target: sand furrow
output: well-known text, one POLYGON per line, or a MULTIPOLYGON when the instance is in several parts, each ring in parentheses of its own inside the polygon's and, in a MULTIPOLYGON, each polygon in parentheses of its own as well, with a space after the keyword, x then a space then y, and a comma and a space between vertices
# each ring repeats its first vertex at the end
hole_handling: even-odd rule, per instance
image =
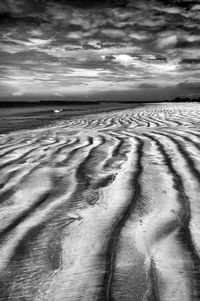
POLYGON ((45 129, 27 130, 0 135, 0 300, 5 301, 41 301, 90 300, 179 301, 200 300, 200 207, 199 203, 200 185, 200 135, 199 104, 189 104, 170 104, 148 105, 132 109, 114 110, 71 117, 67 120, 59 120, 45 129))
MULTIPOLYGON (((178 193, 178 198, 180 203, 183 207, 178 217, 181 223, 179 230, 176 234, 175 240, 179 239, 180 240, 179 244, 183 246, 186 251, 187 255, 191 258, 192 262, 190 262, 191 275, 190 276, 192 284, 192 290, 191 288, 190 298, 188 297, 184 300, 195 300, 195 297, 200 295, 199 289, 200 273, 200 262, 199 257, 196 252, 196 249, 191 236, 190 226, 191 216, 191 203, 187 195, 183 179, 177 170, 177 166, 174 165, 174 158, 172 159, 171 149, 173 140, 172 140, 171 144, 167 144, 170 145, 170 148, 166 147, 166 143, 167 142, 160 142, 160 136, 147 135, 152 140, 157 144, 159 148, 161 153, 162 153, 167 166, 169 167, 170 171, 173 175, 174 181, 174 187, 178 193)), ((188 260, 185 260, 186 264, 188 260)), ((185 269, 186 273, 188 271, 185 269)), ((163 300, 168 300, 167 298, 163 300)), ((180 154, 177 155, 180 156, 180 154)))

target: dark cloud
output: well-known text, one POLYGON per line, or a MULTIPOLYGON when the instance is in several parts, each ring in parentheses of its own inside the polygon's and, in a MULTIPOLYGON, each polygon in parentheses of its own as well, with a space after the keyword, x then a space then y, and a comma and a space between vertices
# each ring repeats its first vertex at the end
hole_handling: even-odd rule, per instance
POLYGON ((154 83, 150 84, 143 83, 141 84, 140 85, 139 83, 138 88, 143 89, 155 89, 159 87, 157 84, 152 84, 154 83))
POLYGON ((114 61, 116 59, 115 56, 111 55, 106 55, 104 58, 105 61, 110 62, 114 61))
POLYGON ((198 82, 193 82, 186 81, 179 83, 177 86, 178 89, 184 94, 192 95, 199 94, 200 92, 200 81, 198 82))
POLYGON ((200 58, 185 58, 183 59, 182 59, 181 63, 186 64, 190 64, 188 65, 193 64, 200 64, 200 58))

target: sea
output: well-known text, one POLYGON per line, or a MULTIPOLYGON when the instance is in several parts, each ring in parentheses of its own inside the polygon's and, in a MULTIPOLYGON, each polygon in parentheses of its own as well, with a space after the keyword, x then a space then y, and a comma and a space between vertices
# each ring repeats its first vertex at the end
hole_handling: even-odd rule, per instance
POLYGON ((102 112, 104 112, 132 107, 136 107, 144 105, 144 103, 133 103, 131 104, 119 103, 99 102, 101 103, 81 104, 66 104, 46 105, 34 105, 27 105, 19 106, 13 105, 13 108, 10 104, 8 107, 0 105, 0 134, 4 134, 15 131, 38 128, 45 127, 54 124, 58 121, 71 119, 75 116, 79 116, 87 114, 92 114, 102 112))

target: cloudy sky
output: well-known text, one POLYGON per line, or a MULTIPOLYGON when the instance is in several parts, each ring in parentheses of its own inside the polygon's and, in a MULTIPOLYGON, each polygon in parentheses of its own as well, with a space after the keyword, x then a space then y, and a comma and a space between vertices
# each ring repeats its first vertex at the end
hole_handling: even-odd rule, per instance
POLYGON ((186 0, 95 0, 5 0, 0 2, 0 96, 0 100, 29 99, 73 99, 130 100, 154 100, 167 99, 177 96, 200 96, 200 0, 186 0))

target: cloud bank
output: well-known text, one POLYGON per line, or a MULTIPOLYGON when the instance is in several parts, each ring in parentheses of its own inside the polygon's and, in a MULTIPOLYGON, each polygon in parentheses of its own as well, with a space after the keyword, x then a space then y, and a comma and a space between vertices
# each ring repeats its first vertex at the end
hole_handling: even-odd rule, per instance
POLYGON ((51 95, 59 96, 65 98, 71 95, 93 95, 101 93, 105 95, 114 95, 120 91, 134 100, 135 94, 145 101, 148 96, 147 91, 164 99, 171 97, 172 90, 180 94, 191 95, 199 93, 200 74, 200 8, 199 1, 188 0, 172 1, 135 1, 131 0, 123 1, 112 0, 102 1, 69 1, 5 0, 0 3, 0 62, 1 66, 0 77, 1 97, 30 97, 41 98, 51 95))

